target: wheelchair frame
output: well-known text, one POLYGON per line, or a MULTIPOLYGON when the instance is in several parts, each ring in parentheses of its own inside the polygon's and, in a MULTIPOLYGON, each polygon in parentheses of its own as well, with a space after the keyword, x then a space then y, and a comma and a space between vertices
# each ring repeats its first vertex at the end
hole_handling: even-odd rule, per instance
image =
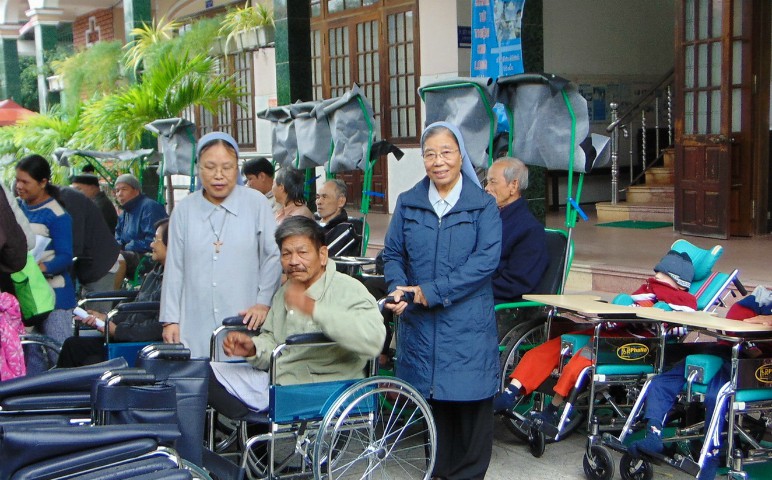
MULTIPOLYGON (((411 478, 430 479, 436 453, 436 429, 429 405, 413 387, 398 378, 376 376, 377 359, 369 361, 367 378, 299 385, 280 385, 276 383, 277 366, 283 351, 290 347, 311 348, 328 347, 335 344, 322 334, 302 334, 290 336, 273 350, 270 361, 269 409, 265 412, 251 412, 236 428, 243 445, 240 462, 248 477, 256 479, 307 477, 310 473, 316 478, 342 478, 368 476, 388 468, 399 468, 411 478), (247 423, 267 425, 268 431, 247 438, 247 423), (292 396, 309 389, 301 401, 293 400, 292 396), (255 453, 261 444, 265 446, 266 454, 255 453)), ((213 333, 211 343, 212 360, 218 360, 218 337, 225 332, 243 329, 240 317, 230 317, 213 333)), ((210 410, 208 443, 214 445, 215 412, 210 410)))
MULTIPOLYGON (((772 461, 772 447, 762 445, 746 425, 745 420, 751 421, 751 415, 760 416, 754 422, 763 421, 766 426, 772 421, 772 380, 764 372, 772 361, 772 357, 740 359, 740 354, 744 345, 750 342, 772 343, 771 338, 760 338, 756 335, 742 336, 725 334, 703 330, 709 335, 733 343, 731 358, 721 358, 721 362, 730 362, 732 379, 720 388, 712 417, 677 429, 675 435, 662 439, 668 444, 700 439, 704 439, 696 460, 688 455, 677 453, 672 457, 660 454, 647 454, 639 458, 634 457, 628 452, 626 440, 635 430, 635 424, 642 412, 652 378, 645 384, 631 414, 618 437, 608 434, 592 437, 593 447, 598 454, 610 458, 607 451, 601 451, 607 447, 623 454, 619 468, 623 478, 630 479, 653 474, 652 464, 665 464, 693 475, 698 474, 709 456, 718 455, 718 440, 726 438, 726 463, 729 468, 727 478, 735 480, 746 480, 750 477, 744 466, 772 461), (719 431, 719 419, 726 414, 727 418, 725 432, 719 431)), ((706 384, 702 379, 704 372, 697 367, 690 366, 687 358, 685 386, 680 398, 691 403, 695 388, 695 383, 706 384)))

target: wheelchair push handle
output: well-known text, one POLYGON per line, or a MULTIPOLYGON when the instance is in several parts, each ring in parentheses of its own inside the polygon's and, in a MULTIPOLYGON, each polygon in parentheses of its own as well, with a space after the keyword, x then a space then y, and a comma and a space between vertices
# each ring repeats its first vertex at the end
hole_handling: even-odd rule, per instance
MULTIPOLYGON (((404 301, 411 304, 414 300, 414 293, 412 292, 400 290, 402 291, 401 301, 404 301)), ((385 303, 395 304, 399 302, 391 295, 385 297, 385 303)))

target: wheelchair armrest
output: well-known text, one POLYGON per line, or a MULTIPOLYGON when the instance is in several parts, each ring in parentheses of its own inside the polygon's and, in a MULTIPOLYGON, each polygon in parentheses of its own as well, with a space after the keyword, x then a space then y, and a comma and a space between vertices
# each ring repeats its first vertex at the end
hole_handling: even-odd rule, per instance
POLYGON ((117 444, 45 460, 26 466, 16 472, 13 477, 14 480, 28 480, 44 478, 57 478, 86 471, 85 478, 114 478, 116 468, 120 468, 120 479, 147 478, 155 478, 174 479, 176 471, 188 474, 187 479, 191 478, 186 470, 180 470, 176 462, 165 453, 161 455, 148 455, 157 450, 157 444, 151 439, 141 439, 117 444), (146 477, 145 474, 156 474, 152 477, 146 477))
POLYGON ((317 332, 313 333, 305 333, 301 334, 289 335, 286 339, 284 343, 287 345, 298 345, 320 343, 333 343, 335 342, 321 332, 317 332))
POLYGON ((18 415, 3 418, 0 424, 3 427, 8 427, 12 428, 21 426, 22 427, 53 426, 70 426, 70 419, 68 416, 60 415, 18 415))
POLYGON ((151 385, 156 382, 156 378, 154 374, 143 371, 122 372, 118 371, 107 383, 112 386, 121 385, 129 386, 127 385, 151 385))
POLYGON ((0 408, 5 412, 14 414, 16 412, 22 413, 31 412, 50 414, 55 412, 60 413, 74 412, 91 409, 91 394, 87 389, 86 391, 70 392, 42 393, 25 394, 10 396, 0 401, 0 408))
POLYGON ((89 293, 84 296, 84 300, 88 300, 92 301, 97 300, 117 300, 130 301, 134 299, 138 296, 139 290, 116 290, 112 291, 95 292, 89 293))
POLYGON ((124 303, 116 306, 113 310, 113 312, 120 313, 154 313, 160 311, 160 302, 154 302, 134 302, 124 303))
POLYGON ((145 444, 152 449, 158 444, 170 445, 181 436, 177 424, 129 424, 127 425, 111 425, 86 427, 76 426, 7 427, 0 425, 0 478, 10 478, 12 474, 20 468, 42 460, 136 440, 150 440, 145 444))
POLYGON ((503 303, 494 305, 495 311, 507 309, 521 308, 528 307, 540 307, 545 306, 543 303, 531 301, 524 300, 522 298, 518 299, 515 299, 511 302, 503 303))
POLYGON ((34 376, 22 377, 0 382, 0 400, 17 395, 26 395, 38 393, 47 393, 59 391, 66 392, 83 391, 87 392, 91 390, 91 385, 105 372, 112 369, 125 368, 128 363, 122 358, 118 358, 85 367, 53 369, 34 376))
POLYGON ((245 327, 243 320, 244 316, 230 316, 232 317, 227 317, 222 320, 222 326, 229 327, 245 327))
POLYGON ((167 360, 184 360, 190 358, 190 350, 180 343, 171 344, 163 343, 155 343, 144 347, 139 353, 140 358, 157 358, 167 360))

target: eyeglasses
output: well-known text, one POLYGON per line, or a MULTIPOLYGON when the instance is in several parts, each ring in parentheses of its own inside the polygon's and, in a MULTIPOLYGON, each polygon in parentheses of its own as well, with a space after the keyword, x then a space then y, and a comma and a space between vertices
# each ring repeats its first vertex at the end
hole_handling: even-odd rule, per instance
POLYGON ((424 152, 422 156, 425 161, 431 162, 436 160, 437 158, 448 159, 460 150, 456 149, 454 150, 444 150, 438 153, 433 151, 424 152))

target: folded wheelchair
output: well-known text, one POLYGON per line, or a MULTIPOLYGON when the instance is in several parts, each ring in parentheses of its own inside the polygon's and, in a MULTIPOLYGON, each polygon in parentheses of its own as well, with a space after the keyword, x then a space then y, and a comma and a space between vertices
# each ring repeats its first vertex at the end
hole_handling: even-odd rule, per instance
POLYGON ((71 478, 76 479, 194 478, 210 479, 209 474, 198 466, 202 464, 203 418, 207 377, 195 373, 202 371, 200 364, 191 363, 188 351, 180 346, 162 347, 160 351, 139 356, 143 368, 128 368, 124 359, 117 359, 91 366, 68 369, 54 369, 37 376, 20 378, 0 384, 0 478, 25 479, 71 478), (177 357, 176 365, 171 369, 167 359, 177 357))

